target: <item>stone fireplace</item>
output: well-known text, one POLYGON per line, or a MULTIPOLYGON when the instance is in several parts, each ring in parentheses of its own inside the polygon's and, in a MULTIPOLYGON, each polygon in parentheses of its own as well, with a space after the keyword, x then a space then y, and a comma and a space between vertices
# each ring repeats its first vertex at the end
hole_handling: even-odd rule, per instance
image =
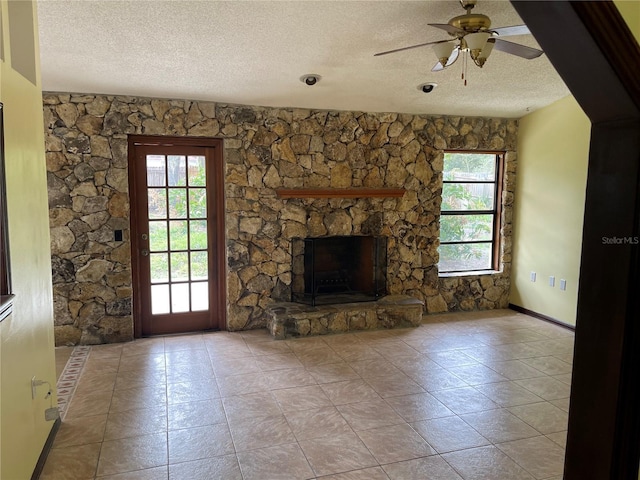
POLYGON ((308 304, 313 306, 318 305, 364 302, 376 300, 386 294, 387 254, 387 238, 381 236, 358 235, 354 236, 336 236, 313 238, 297 238, 292 240, 292 298, 294 302, 308 304))

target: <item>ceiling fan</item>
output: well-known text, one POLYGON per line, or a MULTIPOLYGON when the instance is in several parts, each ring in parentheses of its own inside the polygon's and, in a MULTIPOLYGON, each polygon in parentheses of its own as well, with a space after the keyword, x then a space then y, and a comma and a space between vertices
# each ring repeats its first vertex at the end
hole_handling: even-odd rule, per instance
MULTIPOLYGON (((533 59, 541 56, 544 51, 505 40, 499 37, 530 34, 529 28, 525 25, 520 25, 490 29, 491 21, 488 16, 477 13, 471 13, 478 0, 458 0, 467 13, 451 18, 447 24, 436 24, 432 23, 428 25, 444 30, 454 39, 448 39, 428 42, 377 53, 373 56, 380 56, 425 46, 432 45, 438 61, 431 71, 440 71, 451 65, 459 58, 460 54, 468 52, 471 59, 477 67, 482 67, 493 49, 501 51, 527 59, 533 59)), ((466 56, 464 56, 463 79, 466 68, 466 56)))

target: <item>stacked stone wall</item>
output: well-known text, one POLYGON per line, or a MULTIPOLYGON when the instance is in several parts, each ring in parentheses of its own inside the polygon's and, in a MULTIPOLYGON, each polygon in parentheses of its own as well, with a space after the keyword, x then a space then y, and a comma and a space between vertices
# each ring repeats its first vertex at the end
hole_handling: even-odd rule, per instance
POLYGON ((133 338, 131 261, 129 235, 130 212, 127 169, 127 135, 133 134, 224 138, 227 294, 227 329, 240 330, 266 326, 265 307, 276 301, 291 300, 291 240, 295 237, 368 234, 388 236, 388 293, 410 295, 425 302, 427 313, 461 310, 501 308, 507 306, 510 281, 512 200, 515 183, 517 120, 496 119, 235 106, 204 102, 98 95, 47 93, 43 95, 53 264, 56 344, 87 344, 117 342, 133 338), (443 151, 449 149, 506 151, 503 203, 501 271, 495 274, 439 278, 437 267, 439 222, 442 185, 443 151), (407 190, 403 198, 309 199, 284 199, 277 197, 276 188, 310 188, 393 187, 407 190), (114 230, 124 230, 123 242, 114 242, 114 230))

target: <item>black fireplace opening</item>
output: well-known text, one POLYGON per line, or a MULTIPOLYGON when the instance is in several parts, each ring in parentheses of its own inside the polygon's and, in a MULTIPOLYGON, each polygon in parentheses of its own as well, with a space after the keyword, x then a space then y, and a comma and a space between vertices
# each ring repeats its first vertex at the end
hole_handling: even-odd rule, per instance
POLYGON ((387 238, 375 236, 330 236, 332 237, 303 238, 294 239, 292 246, 293 259, 292 300, 296 302, 312 305, 319 305, 373 301, 386 295, 387 251, 387 238))

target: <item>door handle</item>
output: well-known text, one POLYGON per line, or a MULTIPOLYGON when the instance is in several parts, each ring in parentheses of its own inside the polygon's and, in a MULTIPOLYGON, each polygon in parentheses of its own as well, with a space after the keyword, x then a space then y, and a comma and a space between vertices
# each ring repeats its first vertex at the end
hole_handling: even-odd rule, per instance
POLYGON ((145 249, 141 250, 142 257, 143 256, 147 256, 149 255, 149 251, 146 249, 145 249))

